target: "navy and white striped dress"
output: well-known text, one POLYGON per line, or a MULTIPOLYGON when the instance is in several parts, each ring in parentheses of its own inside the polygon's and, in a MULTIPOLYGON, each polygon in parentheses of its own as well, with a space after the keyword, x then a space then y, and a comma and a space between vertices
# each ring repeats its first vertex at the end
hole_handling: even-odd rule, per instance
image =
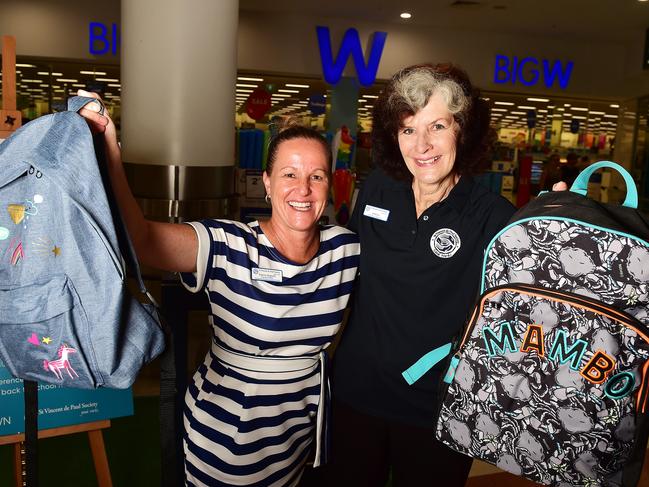
POLYGON ((212 345, 186 393, 184 451, 187 484, 201 486, 291 486, 297 484, 313 446, 321 388, 319 353, 328 345, 339 328, 357 271, 360 248, 356 234, 340 227, 325 227, 320 230, 320 247, 315 257, 305 265, 290 262, 275 250, 257 222, 249 224, 222 220, 207 220, 191 223, 198 236, 199 246, 196 274, 182 274, 182 283, 192 292, 206 291, 211 305, 210 321, 213 331, 212 345), (271 364, 296 359, 315 364, 303 370, 262 372, 266 367, 246 367, 229 357, 271 364))

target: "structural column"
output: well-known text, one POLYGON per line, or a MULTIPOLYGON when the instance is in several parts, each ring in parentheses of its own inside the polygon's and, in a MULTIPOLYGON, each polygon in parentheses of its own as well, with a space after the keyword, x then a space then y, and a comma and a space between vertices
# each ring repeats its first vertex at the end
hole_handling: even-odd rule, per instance
MULTIPOLYGON (((176 222, 209 217, 237 217, 233 194, 235 149, 235 92, 237 61, 238 0, 121 0, 121 68, 122 90, 121 132, 122 152, 131 188, 148 218, 176 222)), ((187 376, 187 321, 190 311, 206 305, 204 297, 198 302, 180 289, 176 276, 163 275, 160 294, 162 311, 171 330, 166 349, 160 360, 160 441, 162 453, 162 486, 171 487, 183 485, 182 408, 187 376)), ((152 270, 146 269, 148 275, 153 276, 152 270)))
POLYGON ((232 193, 232 172, 235 155, 234 137, 235 90, 237 63, 238 0, 193 0, 189 3, 179 0, 121 0, 122 36, 121 50, 122 92, 121 137, 124 159, 133 190, 149 217, 174 221, 197 217, 222 216, 229 211, 227 196, 232 193))

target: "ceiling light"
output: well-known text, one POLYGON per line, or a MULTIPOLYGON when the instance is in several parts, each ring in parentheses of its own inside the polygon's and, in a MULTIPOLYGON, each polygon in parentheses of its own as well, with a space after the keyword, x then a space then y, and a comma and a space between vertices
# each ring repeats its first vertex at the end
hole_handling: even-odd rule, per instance
POLYGON ((237 88, 236 91, 236 93, 251 93, 255 90, 247 89, 243 89, 237 88))
POLYGON ((115 83, 119 82, 119 79, 107 78, 96 78, 95 81, 108 82, 115 82, 115 83))
POLYGON ((610 107, 613 108, 619 108, 619 105, 617 104, 611 104, 610 107))
POLYGON ((237 83, 236 83, 236 87, 251 88, 256 88, 259 86, 255 84, 237 83))
POLYGON ((83 70, 79 72, 81 73, 80 74, 92 75, 99 76, 104 76, 108 73, 101 71, 93 71, 83 70))
POLYGON ((19 82, 24 83, 43 83, 43 80, 25 79, 23 79, 19 82))
POLYGON ((542 113, 546 113, 549 111, 545 109, 539 109, 538 112, 542 113))
POLYGON ((70 85, 74 87, 85 88, 86 86, 85 84, 77 83, 75 84, 70 85))
POLYGON ((588 118, 584 116, 580 116, 574 115, 573 114, 572 119, 576 119, 585 120, 588 118))
POLYGON ((31 68, 36 68, 36 66, 31 64, 26 64, 19 63, 15 64, 16 67, 31 68))
POLYGON ((579 111, 588 111, 588 109, 587 108, 579 107, 570 107, 570 110, 579 111))
POLYGON ((510 102, 497 101, 493 103, 497 105, 511 106, 515 105, 514 103, 510 102))
POLYGON ((596 111, 589 111, 589 114, 592 115, 604 115, 605 113, 606 112, 596 111))
POLYGON ((70 83, 74 83, 79 82, 77 81, 79 80, 75 79, 57 78, 58 83, 59 82, 70 83))
POLYGON ((400 15, 401 18, 404 19, 410 19, 412 16, 412 14, 408 12, 402 12, 400 15))
POLYGON ((527 99, 528 101, 539 102, 549 102, 550 100, 545 98, 541 98, 529 97, 527 99))
POLYGON ((376 99, 379 97, 376 95, 369 95, 365 94, 367 95, 362 95, 362 97, 367 98, 376 99))
POLYGON ((281 89, 276 90, 279 92, 288 93, 299 93, 299 90, 293 90, 281 89))
POLYGON ((243 81, 250 81, 261 82, 265 80, 263 78, 251 77, 245 77, 241 76, 236 78, 238 79, 236 80, 243 81))
POLYGON ((311 85, 297 84, 285 84, 286 87, 297 88, 309 88, 310 86, 311 85))
POLYGON ((514 115, 526 115, 526 112, 516 111, 512 111, 511 114, 514 115))
POLYGON ((506 112, 509 110, 502 108, 492 108, 491 112, 506 112))
POLYGON ((604 117, 609 118, 618 118, 618 116, 616 115, 605 114, 604 117))
POLYGON ((524 106, 519 106, 516 108, 523 109, 532 110, 536 110, 536 107, 532 106, 528 106, 522 105, 524 106))
POLYGON ((273 97, 288 98, 291 96, 287 94, 276 93, 271 96, 273 97))

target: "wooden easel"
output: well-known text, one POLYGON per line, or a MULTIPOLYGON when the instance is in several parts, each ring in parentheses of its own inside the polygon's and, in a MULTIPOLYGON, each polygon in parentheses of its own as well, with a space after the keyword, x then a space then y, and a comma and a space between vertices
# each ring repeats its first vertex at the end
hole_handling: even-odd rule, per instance
POLYGON ((16 55, 16 42, 14 37, 6 35, 1 37, 2 47, 2 106, 0 109, 0 139, 4 139, 8 137, 22 125, 22 116, 20 111, 16 110, 17 106, 16 89, 16 69, 15 65, 16 55))
MULTIPOLYGON (((99 421, 49 429, 39 430, 38 435, 39 439, 84 432, 88 433, 89 441, 98 484, 99 487, 112 487, 112 481, 103 439, 102 430, 110 427, 110 420, 99 421)), ((14 478, 16 487, 22 487, 22 468, 21 443, 25 438, 24 434, 0 436, 0 445, 13 444, 14 452, 14 478)))

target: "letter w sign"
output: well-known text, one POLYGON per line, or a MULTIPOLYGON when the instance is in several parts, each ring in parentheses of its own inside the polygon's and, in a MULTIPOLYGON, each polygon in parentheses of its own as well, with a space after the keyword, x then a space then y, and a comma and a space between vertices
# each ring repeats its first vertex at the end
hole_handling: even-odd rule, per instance
POLYGON ((371 86, 375 80, 381 56, 387 36, 387 32, 374 32, 371 38, 367 65, 365 61, 358 32, 355 28, 350 28, 345 33, 338 54, 334 61, 331 43, 329 28, 321 26, 316 27, 324 78, 326 82, 333 85, 339 82, 350 55, 352 57, 360 84, 364 86, 371 86))

